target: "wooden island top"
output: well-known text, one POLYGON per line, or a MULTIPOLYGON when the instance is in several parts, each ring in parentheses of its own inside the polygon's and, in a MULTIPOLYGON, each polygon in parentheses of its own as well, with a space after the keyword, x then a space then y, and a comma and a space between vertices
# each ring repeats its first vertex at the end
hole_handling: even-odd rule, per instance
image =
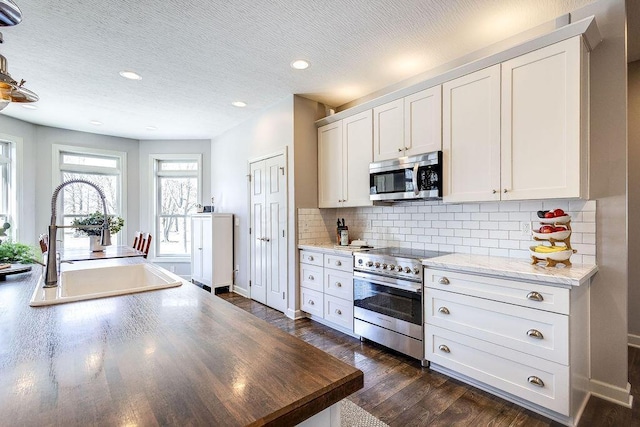
MULTIPOLYGON (((0 413, 3 421, 15 425, 190 425, 238 426, 253 425, 295 425, 330 406, 363 387, 363 373, 314 347, 187 282, 180 287, 115 297, 43 307, 29 307, 29 300, 42 269, 37 265, 31 272, 7 277, 0 285, 0 413)), ((117 260, 128 264, 146 261, 140 258, 117 260)))

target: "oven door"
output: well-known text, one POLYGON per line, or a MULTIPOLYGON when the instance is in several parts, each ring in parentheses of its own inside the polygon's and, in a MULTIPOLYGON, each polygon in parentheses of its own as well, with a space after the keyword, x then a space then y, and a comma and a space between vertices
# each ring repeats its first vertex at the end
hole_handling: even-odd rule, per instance
POLYGON ((422 284, 418 283, 371 275, 366 273, 354 272, 354 308, 358 308, 383 315, 422 327, 422 284))

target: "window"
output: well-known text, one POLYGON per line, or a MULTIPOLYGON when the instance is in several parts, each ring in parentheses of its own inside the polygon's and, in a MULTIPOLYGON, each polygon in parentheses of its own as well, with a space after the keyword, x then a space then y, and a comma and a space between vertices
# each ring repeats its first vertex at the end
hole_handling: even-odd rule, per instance
POLYGON ((13 190, 12 181, 12 162, 11 143, 0 139, 0 227, 6 222, 10 222, 13 216, 11 211, 12 209, 13 190))
MULTIPOLYGON (((124 193, 125 184, 124 173, 126 169, 126 153, 77 147, 59 146, 54 146, 54 159, 57 159, 60 183, 73 179, 83 179, 93 182, 103 190, 108 214, 118 215, 125 218, 123 200, 126 200, 124 193)), ((96 211, 103 212, 102 203, 98 194, 93 187, 80 183, 65 186, 59 196, 62 212, 58 214, 58 221, 70 226, 74 219, 80 219, 96 211)), ((71 228, 65 228, 63 235, 63 244, 65 248, 85 248, 89 246, 88 237, 71 228)), ((111 237, 114 244, 124 244, 125 233, 122 231, 111 237)))
POLYGON ((196 212, 196 205, 200 199, 201 179, 201 155, 187 156, 153 155, 154 165, 154 181, 156 198, 155 209, 155 235, 159 237, 156 239, 155 250, 156 257, 184 257, 190 255, 191 236, 190 215, 196 212))

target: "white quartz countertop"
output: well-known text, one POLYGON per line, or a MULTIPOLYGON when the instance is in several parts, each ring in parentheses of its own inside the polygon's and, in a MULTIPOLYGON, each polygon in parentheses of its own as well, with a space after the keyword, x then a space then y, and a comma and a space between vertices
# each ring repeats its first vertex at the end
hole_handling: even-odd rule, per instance
POLYGON ((318 252, 334 254, 341 255, 350 255, 363 249, 353 246, 346 246, 342 247, 338 246, 333 243, 316 243, 312 244, 299 244, 297 249, 310 250, 318 252))
POLYGON ((490 256, 463 254, 451 254, 422 260, 422 264, 426 267, 447 269, 456 271, 497 276, 519 280, 526 280, 540 282, 551 285, 561 285, 578 286, 587 282, 598 270, 597 265, 586 265, 574 264, 569 267, 546 267, 542 265, 532 265, 529 260, 490 256))

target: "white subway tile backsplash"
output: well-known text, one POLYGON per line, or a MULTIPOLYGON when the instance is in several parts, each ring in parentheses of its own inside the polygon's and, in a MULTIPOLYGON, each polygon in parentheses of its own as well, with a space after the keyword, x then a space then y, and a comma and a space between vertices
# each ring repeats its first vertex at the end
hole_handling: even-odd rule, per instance
POLYGON ((345 218, 351 239, 362 239, 375 246, 390 246, 448 252, 456 252, 530 259, 529 247, 540 243, 533 240, 531 236, 522 233, 523 224, 530 222, 534 230, 540 227, 536 211, 541 210, 564 209, 572 218, 571 226, 573 231, 571 238, 572 247, 579 251, 570 258, 573 263, 595 263, 596 247, 596 201, 545 200, 541 201, 520 201, 450 204, 433 201, 402 202, 389 206, 377 206, 358 208, 320 209, 298 209, 298 243, 335 243, 336 218, 345 218))

